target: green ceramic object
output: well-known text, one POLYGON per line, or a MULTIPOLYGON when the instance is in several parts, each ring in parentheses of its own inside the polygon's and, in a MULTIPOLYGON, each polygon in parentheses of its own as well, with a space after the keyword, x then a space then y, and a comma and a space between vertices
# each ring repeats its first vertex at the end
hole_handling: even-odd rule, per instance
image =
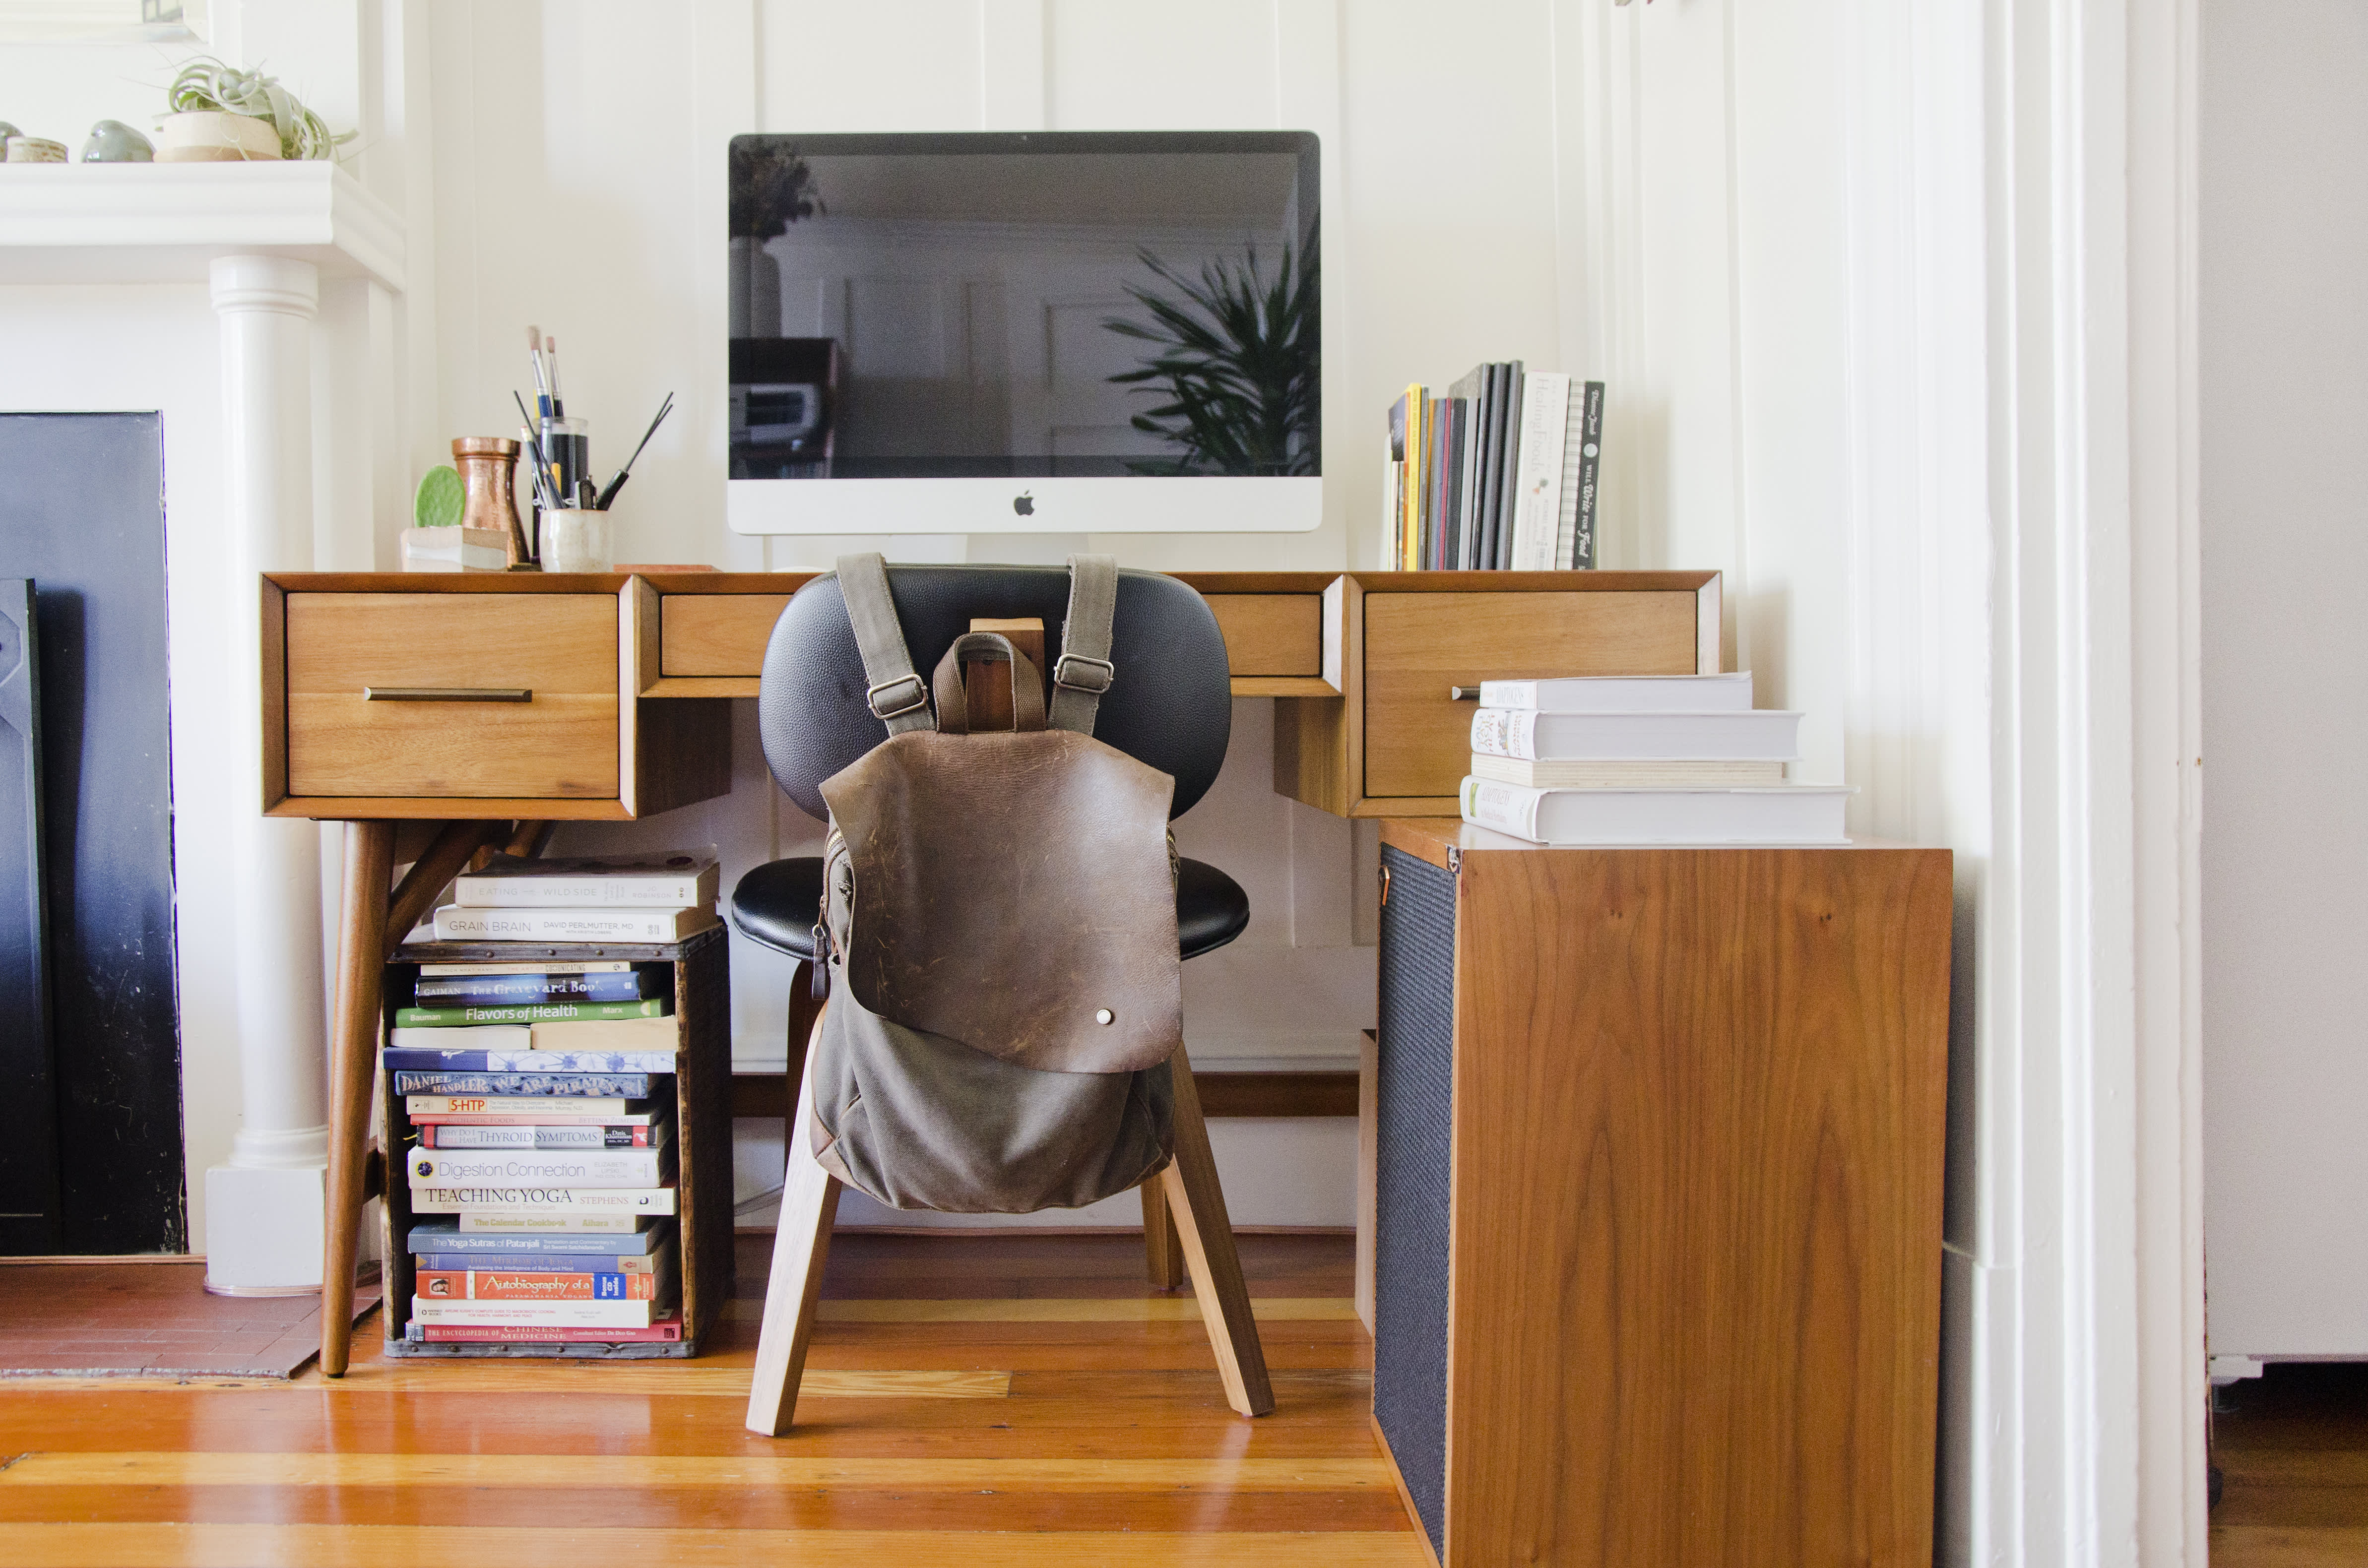
POLYGON ((461 522, 463 511, 464 489, 460 475, 450 466, 438 466, 427 471, 421 479, 415 497, 415 523, 420 527, 457 527, 461 522))
POLYGON ((81 149, 79 161, 85 163, 146 163, 154 161, 154 145, 145 135, 119 120, 103 119, 95 123, 81 149))

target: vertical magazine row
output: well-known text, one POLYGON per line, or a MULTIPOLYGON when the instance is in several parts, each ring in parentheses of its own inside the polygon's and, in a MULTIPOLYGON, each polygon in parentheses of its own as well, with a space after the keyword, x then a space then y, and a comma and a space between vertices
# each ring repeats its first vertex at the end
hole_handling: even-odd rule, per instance
POLYGON ((1580 381, 1565 373, 1527 371, 1520 360, 1479 364, 1439 395, 1423 384, 1411 384, 1390 408, 1379 559, 1384 570, 1584 570, 1597 565, 1597 509, 1605 388, 1600 381, 1580 381))

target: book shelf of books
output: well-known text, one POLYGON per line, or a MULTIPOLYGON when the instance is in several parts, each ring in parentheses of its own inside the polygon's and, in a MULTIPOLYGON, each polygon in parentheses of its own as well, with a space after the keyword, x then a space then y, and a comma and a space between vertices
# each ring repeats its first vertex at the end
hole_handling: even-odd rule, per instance
POLYGON ((1423 384, 1409 385, 1389 411, 1379 562, 1384 570, 1567 570, 1594 568, 1605 386, 1560 373, 1528 371, 1520 361, 1484 362, 1438 395, 1423 384))
POLYGON ((391 1356, 512 1356, 629 1358, 694 1356, 733 1294, 728 941, 713 913, 714 863, 674 857, 676 864, 504 861, 458 880, 457 898, 397 949, 386 971, 387 1042, 382 1052, 386 1351, 391 1356))

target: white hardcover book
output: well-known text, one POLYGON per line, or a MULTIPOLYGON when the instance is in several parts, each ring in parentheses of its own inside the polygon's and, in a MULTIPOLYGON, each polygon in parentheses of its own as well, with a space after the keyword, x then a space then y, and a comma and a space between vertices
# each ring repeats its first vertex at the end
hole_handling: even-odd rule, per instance
POLYGON ((413 1149, 406 1162, 410 1186, 416 1189, 529 1185, 574 1188, 656 1188, 673 1169, 674 1156, 671 1148, 563 1151, 522 1149, 478 1150, 439 1147, 413 1149))
POLYGON ((1404 463, 1392 454, 1385 436, 1385 456, 1382 498, 1383 508, 1380 531, 1380 550, 1377 558, 1377 570, 1393 570, 1401 567, 1399 557, 1402 540, 1402 490, 1404 463))
POLYGON ((489 941, 673 943, 720 923, 713 910, 702 907, 580 910, 561 908, 492 908, 449 904, 435 911, 432 938, 438 941, 478 942, 489 941))
POLYGON ((414 1294, 412 1318, 420 1324, 460 1327, 519 1325, 594 1328, 647 1328, 655 1314, 672 1312, 674 1303, 650 1301, 543 1300, 495 1300, 432 1297, 414 1294))
MULTIPOLYGON (((586 1236, 637 1234, 653 1227, 657 1221, 651 1217, 626 1213, 574 1213, 566 1210, 465 1210, 458 1214, 457 1233, 462 1234, 579 1234, 586 1236)), ((596 1244, 580 1250, 596 1253, 603 1250, 596 1244)))
POLYGON ((1470 762, 1470 773, 1476 778, 1537 788, 1634 789, 1673 789, 1762 787, 1785 783, 1785 762, 1763 760, 1716 760, 1667 761, 1656 759, 1542 760, 1474 753, 1470 762))
MULTIPOLYGON (((533 1050, 572 1053, 593 1052, 676 1052, 680 1049, 681 1019, 676 1015, 647 1017, 540 1022, 533 1025, 533 1050)), ((671 1066, 635 1070, 672 1071, 671 1066)))
POLYGON ((1483 708, 1531 710, 1553 712, 1724 712, 1750 710, 1753 705, 1752 676, 1748 671, 1725 674, 1483 680, 1479 699, 1483 708))
POLYGON ((1524 376, 1516 473, 1511 566, 1515 570, 1553 570, 1558 565, 1555 552, 1563 477, 1563 458, 1572 382, 1568 374, 1534 371, 1524 376))
POLYGON ((429 1028, 393 1028, 388 1032, 389 1047, 509 1053, 523 1052, 532 1049, 531 1026, 505 1024, 429 1028))
POLYGON ((1536 843, 1554 845, 1627 846, 1793 846, 1845 844, 1844 814, 1849 788, 1797 785, 1731 790, 1588 790, 1537 789, 1467 777, 1460 791, 1463 821, 1536 843))
POLYGON ((711 904, 717 896, 718 867, 714 858, 684 854, 668 856, 524 858, 501 858, 481 871, 461 874, 453 884, 458 903, 472 907, 604 909, 612 907, 668 908, 711 904))
POLYGON ((516 1183, 478 1187, 414 1187, 410 1192, 410 1208, 414 1213, 461 1213, 483 1210, 585 1215, 669 1216, 676 1213, 676 1187, 621 1188, 541 1187, 516 1183))
POLYGON ((562 976, 629 972, 634 965, 629 960, 521 960, 503 962, 422 962, 419 966, 420 977, 506 976, 529 975, 562 976))
POLYGON ((1470 750, 1474 754, 1548 761, 1649 760, 1662 762, 1706 760, 1789 761, 1798 756, 1798 729, 1804 714, 1796 710, 1748 710, 1728 712, 1636 712, 1563 713, 1483 708, 1473 715, 1470 750))

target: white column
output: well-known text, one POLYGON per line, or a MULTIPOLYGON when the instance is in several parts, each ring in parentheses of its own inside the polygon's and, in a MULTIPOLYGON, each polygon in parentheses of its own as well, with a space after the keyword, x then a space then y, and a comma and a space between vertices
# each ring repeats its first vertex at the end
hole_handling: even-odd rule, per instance
POLYGON ((242 1121, 229 1164, 208 1170, 208 1289, 224 1293, 276 1293, 319 1289, 326 1144, 325 1023, 320 899, 320 831, 313 823, 262 817, 257 574, 313 566, 311 334, 318 301, 317 270, 307 261, 243 255, 213 261, 210 286, 221 329, 226 520, 238 646, 226 651, 223 675, 234 698, 222 710, 239 736, 238 763, 248 781, 232 824, 242 1121))

